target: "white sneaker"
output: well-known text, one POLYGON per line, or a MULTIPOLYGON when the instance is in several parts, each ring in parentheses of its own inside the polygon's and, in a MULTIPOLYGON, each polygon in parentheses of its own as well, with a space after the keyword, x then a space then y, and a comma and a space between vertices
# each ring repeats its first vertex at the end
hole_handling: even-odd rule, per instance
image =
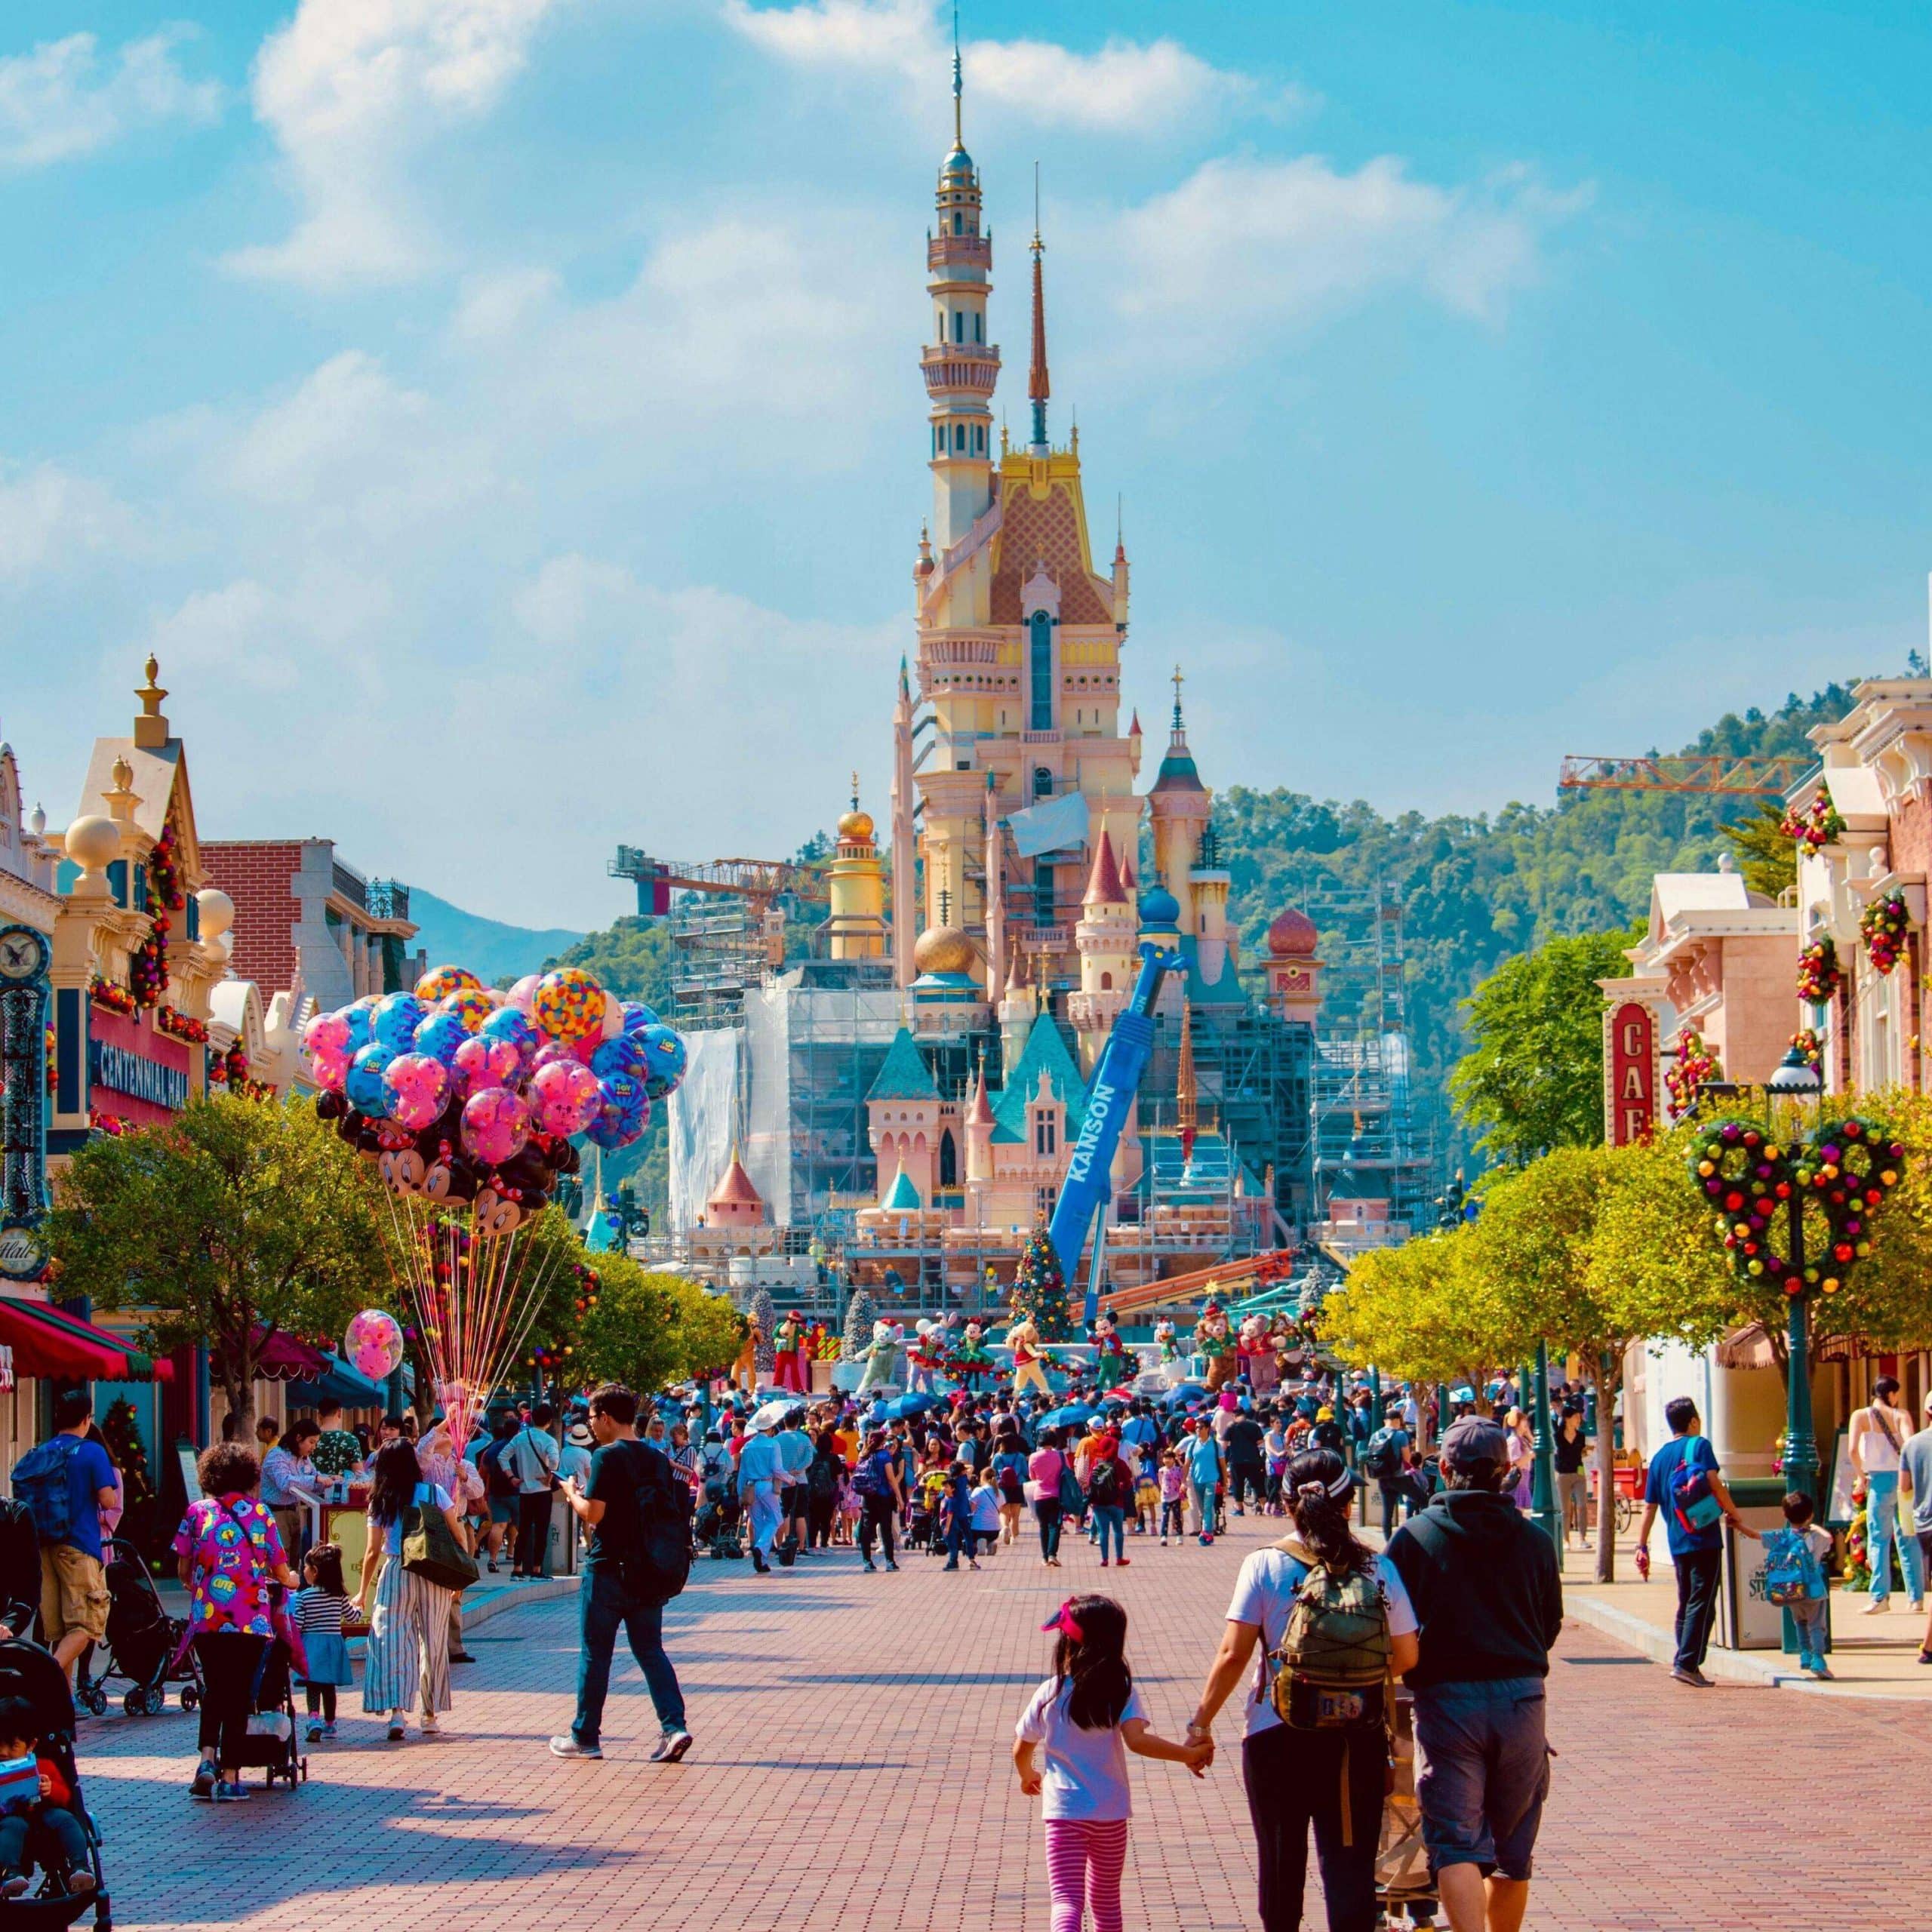
POLYGON ((420 1727, 421 1735, 429 1736, 436 1734, 440 1730, 439 1720, 435 1713, 426 1713, 422 1718, 420 1727))
POLYGON ((1861 1614, 1868 1616, 1874 1616, 1889 1614, 1889 1598, 1874 1599, 1861 1614))

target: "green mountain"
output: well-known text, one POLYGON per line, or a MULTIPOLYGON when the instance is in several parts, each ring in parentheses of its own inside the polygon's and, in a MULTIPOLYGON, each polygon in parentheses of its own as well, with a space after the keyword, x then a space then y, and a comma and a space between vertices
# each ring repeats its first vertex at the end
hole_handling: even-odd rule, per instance
POLYGON ((517 978, 540 968, 546 958, 575 943, 583 935, 570 929, 531 929, 471 914, 418 886, 411 886, 410 912, 419 927, 418 943, 426 949, 431 966, 448 963, 467 967, 487 983, 517 978))
MULTIPOLYGON (((1215 817, 1223 862, 1232 875, 1230 911, 1242 934, 1244 959, 1259 961, 1268 921, 1286 906, 1305 909, 1322 931, 1318 955, 1328 970, 1324 1027, 1332 1036, 1373 1026, 1377 1000, 1376 959, 1380 939, 1383 1011, 1394 1006, 1396 955, 1412 1048, 1412 1118, 1447 1164, 1464 1158, 1467 1144, 1447 1110, 1445 1078, 1464 1046, 1459 1002, 1503 959, 1555 935, 1625 930, 1647 912, 1654 872, 1711 869, 1727 845, 1721 829, 1752 817, 1760 801, 1745 798, 1605 790, 1564 793, 1550 808, 1512 803, 1494 814, 1385 817, 1366 802, 1318 801, 1300 793, 1234 788, 1220 796, 1215 817)), ((1808 731, 1850 710, 1852 680, 1802 699, 1792 694, 1776 712, 1727 715, 1683 751, 1752 757, 1809 753, 1808 731)))

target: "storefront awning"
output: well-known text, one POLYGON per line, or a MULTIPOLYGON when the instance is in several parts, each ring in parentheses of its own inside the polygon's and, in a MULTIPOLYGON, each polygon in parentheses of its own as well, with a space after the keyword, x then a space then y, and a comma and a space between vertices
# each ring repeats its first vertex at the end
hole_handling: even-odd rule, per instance
POLYGON ((326 1374, 329 1358, 321 1351, 280 1331, 264 1338, 264 1331, 258 1325, 253 1337, 260 1352, 257 1372, 263 1379, 292 1382, 316 1380, 326 1374))
POLYGON ((291 1404, 312 1407, 322 1400, 334 1400, 349 1408, 386 1408, 387 1396, 386 1387, 359 1374, 339 1356, 330 1355, 322 1375, 291 1383, 287 1392, 291 1404))
POLYGON ((45 1303, 0 1297, 0 1340, 13 1348, 16 1375, 70 1380, 172 1380, 172 1365, 128 1347, 124 1338, 45 1303))

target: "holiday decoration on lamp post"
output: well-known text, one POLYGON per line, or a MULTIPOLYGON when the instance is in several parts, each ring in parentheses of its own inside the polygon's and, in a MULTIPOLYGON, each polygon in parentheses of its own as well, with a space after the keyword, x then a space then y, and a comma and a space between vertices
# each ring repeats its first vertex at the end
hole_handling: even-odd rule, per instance
MULTIPOLYGON (((1819 1460, 1813 1421, 1808 1361, 1813 1301, 1840 1293, 1851 1269, 1869 1254, 1872 1218, 1900 1180, 1906 1149, 1878 1123, 1854 1115, 1820 1123, 1808 1137, 1781 1141, 1775 1129, 1760 1122, 1734 1118, 1713 1121, 1700 1133, 1688 1161, 1694 1183, 1714 1213, 1713 1227, 1740 1280, 1754 1289, 1775 1284, 1787 1297, 1787 1422, 1783 1461, 1787 1485, 1818 1500, 1819 1460)), ((1800 1100, 1821 1091, 1817 1072, 1795 1046, 1774 1074, 1766 1090, 1773 1098, 1800 1100)))

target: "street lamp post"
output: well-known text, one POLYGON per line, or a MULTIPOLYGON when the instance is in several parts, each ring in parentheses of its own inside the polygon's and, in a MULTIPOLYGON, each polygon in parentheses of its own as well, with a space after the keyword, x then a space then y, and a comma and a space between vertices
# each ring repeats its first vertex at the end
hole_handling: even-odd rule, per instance
MULTIPOLYGON (((1787 1298, 1787 1415, 1783 1471, 1788 1489, 1801 1492, 1818 1503, 1820 1466, 1814 1420, 1809 1362, 1810 1295, 1803 1291, 1787 1298)), ((1823 1096, 1823 1081, 1820 1072, 1794 1043, 1766 1084, 1770 1099, 1798 1101, 1823 1096)), ((1802 1191, 1794 1187, 1787 1204, 1790 1262, 1801 1280, 1805 1263, 1802 1191)))
POLYGON ((1534 1444, 1531 1495, 1531 1514, 1537 1524, 1551 1538, 1561 1571, 1565 1543, 1560 1515, 1557 1507, 1554 1480, 1552 1425, 1549 1392, 1549 1352, 1546 1340, 1538 1340, 1534 1369, 1534 1398, 1531 1410, 1534 1444))

